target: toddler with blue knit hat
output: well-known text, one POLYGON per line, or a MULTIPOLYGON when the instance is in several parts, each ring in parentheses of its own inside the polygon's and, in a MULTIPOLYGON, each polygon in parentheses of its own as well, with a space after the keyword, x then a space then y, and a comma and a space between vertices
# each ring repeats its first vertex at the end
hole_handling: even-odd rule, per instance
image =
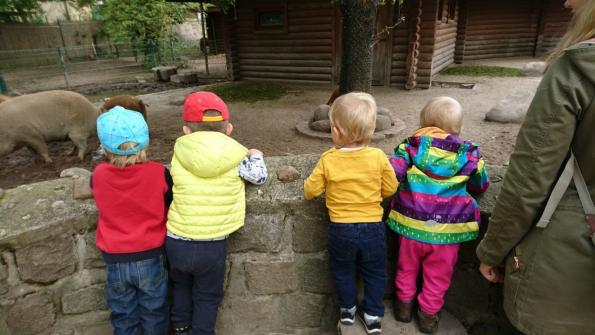
POLYGON ((167 212, 172 199, 172 179, 168 169, 161 164, 148 161, 146 153, 149 142, 149 131, 142 114, 117 106, 97 118, 97 133, 108 162, 100 164, 96 167, 91 178, 92 191, 98 210, 98 222, 96 236, 96 245, 101 252, 107 268, 107 279, 106 292, 108 305, 111 310, 111 321, 114 328, 114 334, 137 334, 140 330, 145 335, 166 335, 168 330, 167 284, 168 280, 164 249, 167 212))

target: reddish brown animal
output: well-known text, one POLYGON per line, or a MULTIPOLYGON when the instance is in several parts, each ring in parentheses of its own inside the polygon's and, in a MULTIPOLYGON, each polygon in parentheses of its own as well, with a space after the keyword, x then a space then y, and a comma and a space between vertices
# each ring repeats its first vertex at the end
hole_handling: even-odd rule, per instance
POLYGON ((147 120, 147 116, 146 107, 142 100, 134 96, 128 95, 122 95, 116 96, 111 98, 102 105, 100 109, 102 113, 107 111, 112 108, 116 106, 120 106, 127 109, 131 110, 136 111, 142 114, 145 120, 147 120))
POLYGON ((336 85, 327 103, 327 105, 331 106, 335 100, 335 99, 339 97, 340 87, 339 85, 336 85))
POLYGON ((12 97, 1 95, 0 96, 0 103, 2 103, 10 99, 12 97))

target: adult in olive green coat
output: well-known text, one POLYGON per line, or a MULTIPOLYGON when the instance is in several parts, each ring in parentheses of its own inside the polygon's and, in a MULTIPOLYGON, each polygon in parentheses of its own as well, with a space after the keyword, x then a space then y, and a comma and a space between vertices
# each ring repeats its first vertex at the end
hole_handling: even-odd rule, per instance
POLYGON ((575 11, 569 30, 552 58, 520 130, 508 170, 485 236, 477 248, 477 255, 481 262, 480 270, 485 278, 496 283, 504 274, 504 309, 509 319, 516 328, 527 334, 595 334, 595 247, 588 236, 583 210, 576 189, 572 183, 564 195, 548 226, 540 229, 535 226, 553 187, 572 149, 578 161, 591 195, 595 200, 595 38, 595 0, 567 0, 565 4, 575 11), (505 265, 505 274, 498 272, 499 265, 505 265))

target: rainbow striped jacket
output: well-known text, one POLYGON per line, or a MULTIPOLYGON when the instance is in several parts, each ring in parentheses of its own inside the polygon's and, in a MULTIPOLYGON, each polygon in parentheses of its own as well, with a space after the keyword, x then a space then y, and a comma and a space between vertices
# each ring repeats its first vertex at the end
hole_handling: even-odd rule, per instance
POLYGON ((391 210, 387 222, 388 226, 396 232, 411 239, 434 244, 453 244, 476 239, 479 232, 480 213, 478 204, 471 194, 478 194, 485 191, 489 185, 488 175, 478 147, 467 141, 461 140, 457 135, 451 135, 436 127, 421 128, 412 136, 402 142, 396 149, 390 161, 400 185, 391 202, 391 210))

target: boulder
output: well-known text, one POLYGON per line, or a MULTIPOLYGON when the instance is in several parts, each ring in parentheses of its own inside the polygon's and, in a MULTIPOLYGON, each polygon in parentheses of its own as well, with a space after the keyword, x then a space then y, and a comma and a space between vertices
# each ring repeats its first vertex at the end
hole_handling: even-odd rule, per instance
POLYGON ((161 81, 166 82, 170 81, 171 76, 177 73, 177 68, 174 66, 159 66, 152 68, 152 69, 154 76, 155 81, 161 81))
POLYGON ((525 116, 535 93, 534 91, 524 90, 511 94, 500 101, 486 113, 485 120, 503 123, 521 123, 525 116))
POLYGON ((280 166, 277 170, 277 179, 283 182, 289 182, 294 181, 300 178, 300 174, 298 170, 294 167, 289 165, 282 165, 284 166, 280 166))
POLYGON ((61 171, 60 176, 60 178, 71 177, 77 176, 82 177, 87 177, 87 178, 91 176, 91 171, 87 170, 83 168, 75 167, 71 168, 69 168, 61 171))
POLYGON ((314 121, 327 120, 329 120, 329 116, 330 106, 326 105, 327 104, 322 104, 317 107, 314 111, 314 121))
POLYGON ((171 82, 183 84, 190 84, 197 83, 198 81, 198 77, 197 73, 193 72, 190 72, 186 73, 181 73, 173 75, 170 78, 171 82))
POLYGON ((392 122, 391 118, 385 115, 379 114, 378 114, 376 118, 376 125, 375 132, 382 131, 388 129, 392 126, 392 122))
POLYGON ((312 122, 310 128, 317 131, 325 132, 330 133, 331 131, 331 127, 330 120, 322 120, 318 121, 312 122))
POLYGON ((545 71, 547 67, 547 63, 545 62, 537 61, 539 62, 530 62, 524 65, 522 69, 522 72, 523 76, 535 77, 542 76, 545 71))

